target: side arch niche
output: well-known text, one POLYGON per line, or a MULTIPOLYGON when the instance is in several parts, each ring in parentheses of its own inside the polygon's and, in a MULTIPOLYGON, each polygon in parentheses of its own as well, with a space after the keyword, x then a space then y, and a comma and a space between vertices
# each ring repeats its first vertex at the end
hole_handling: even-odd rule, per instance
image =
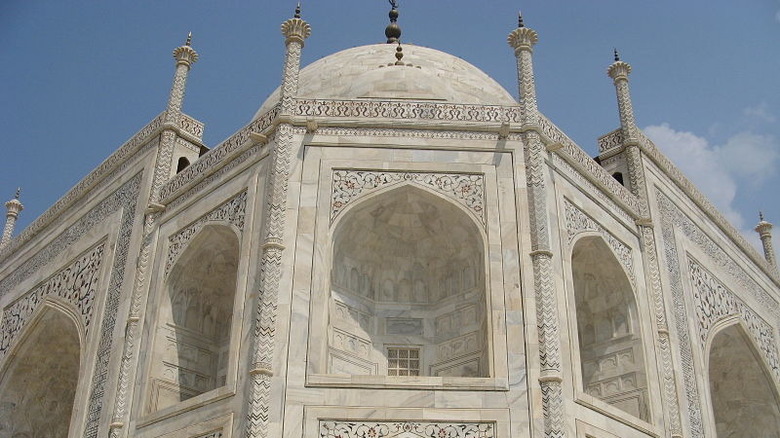
POLYGON ((587 236, 577 240, 573 248, 571 265, 575 299, 580 362, 581 366, 582 391, 645 421, 649 421, 648 394, 644 351, 633 290, 628 277, 617 259, 602 237, 587 236))
POLYGON ((156 411, 226 385, 228 365, 230 358, 230 343, 232 320, 235 297, 239 256, 239 238, 230 226, 209 224, 203 227, 186 247, 171 269, 159 299, 159 310, 151 376, 152 382, 150 411, 156 411))
POLYGON ((740 324, 736 323, 719 331, 712 340, 709 353, 709 381, 714 420, 718 438, 759 436, 768 437, 780 436, 780 401, 775 384, 749 336, 740 324))
POLYGON ((328 374, 407 376, 489 377, 491 372, 486 290, 484 238, 474 220, 460 207, 436 194, 409 184, 370 197, 345 212, 334 231, 329 303, 328 338, 328 374))
POLYGON ((0 378, 0 437, 38 437, 67 438, 70 428, 80 369, 80 335, 74 319, 58 309, 45 305, 37 319, 33 321, 14 354, 10 356, 0 378))

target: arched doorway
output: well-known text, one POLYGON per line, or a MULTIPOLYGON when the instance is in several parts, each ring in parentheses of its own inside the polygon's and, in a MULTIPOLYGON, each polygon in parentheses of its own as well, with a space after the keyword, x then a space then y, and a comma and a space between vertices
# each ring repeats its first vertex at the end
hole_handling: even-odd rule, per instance
POLYGON ((62 312, 47 306, 36 320, 32 321, 27 334, 5 368, 0 385, 0 436, 27 438, 39 437, 66 438, 69 431, 79 376, 80 358, 80 343, 78 330, 73 320, 62 312))
POLYGON ((428 191, 408 185, 375 196, 347 211, 334 233, 331 275, 328 372, 332 374, 376 374, 396 377, 419 376, 486 377, 490 374, 483 239, 474 221, 456 205, 428 191))
POLYGON ((583 391, 645 421, 649 420, 647 385, 644 357, 644 351, 632 286, 624 270, 602 237, 589 236, 579 239, 574 246, 572 254, 572 268, 576 307, 578 337, 583 391))
POLYGON ((230 354, 229 348, 236 287, 239 252, 239 241, 237 235, 230 227, 219 225, 207 225, 192 239, 171 269, 165 290, 161 297, 155 346, 155 359, 152 369, 152 393, 150 410, 155 411, 210 391, 225 385, 230 354))
POLYGON ((775 385, 748 335, 738 323, 720 330, 712 340, 709 356, 709 379, 711 400, 718 438, 757 437, 780 437, 780 406, 775 385))

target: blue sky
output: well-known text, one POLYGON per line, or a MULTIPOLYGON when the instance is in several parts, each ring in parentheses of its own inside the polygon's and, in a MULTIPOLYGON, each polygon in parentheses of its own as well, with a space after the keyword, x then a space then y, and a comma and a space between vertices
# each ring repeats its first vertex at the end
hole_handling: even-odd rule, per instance
MULTIPOLYGON (((780 90, 779 82, 780 0, 649 2, 617 0, 518 1, 400 0, 402 41, 435 48, 469 60, 516 94, 514 58, 505 38, 516 25, 516 11, 522 8, 526 23, 541 34, 534 56, 540 110, 593 156, 597 137, 619 126, 613 86, 605 73, 615 46, 634 68, 631 84, 637 122, 735 224, 756 242, 752 229, 759 210, 780 227, 780 90)), ((212 147, 248 122, 267 95, 278 85, 284 49, 278 25, 292 14, 295 1, 140 0, 123 2, 71 0, 4 0, 0 6, 0 125, 3 170, 0 174, 0 200, 10 199, 20 185, 25 209, 18 225, 26 226, 141 127, 164 109, 173 73, 172 49, 182 44, 189 30, 194 34, 193 46, 202 56, 191 72, 184 109, 187 113, 206 123, 205 142, 212 147)), ((303 14, 314 30, 304 49, 304 65, 343 48, 383 41, 389 6, 385 0, 303 0, 303 14)))

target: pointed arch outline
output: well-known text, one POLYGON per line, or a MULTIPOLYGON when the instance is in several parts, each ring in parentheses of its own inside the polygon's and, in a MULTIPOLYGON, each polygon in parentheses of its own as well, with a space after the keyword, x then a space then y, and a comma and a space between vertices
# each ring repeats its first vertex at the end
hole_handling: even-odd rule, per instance
MULTIPOLYGON (((334 253, 338 237, 344 226, 367 204, 399 191, 408 190, 419 193, 429 202, 447 206, 455 210, 472 235, 479 238, 478 246, 481 254, 480 267, 482 275, 482 303, 485 307, 486 326, 490 328, 495 326, 496 322, 492 312, 486 309, 491 309, 493 299, 490 288, 489 243, 487 231, 479 218, 463 204, 452 197, 423 185, 407 180, 400 183, 389 185, 359 194, 334 217, 328 227, 326 256, 324 262, 329 268, 329 273, 333 268, 335 261, 334 253)), ((494 330, 488 329, 486 335, 487 376, 481 377, 487 380, 496 376, 496 363, 499 359, 494 356, 496 340, 494 330)), ((320 342, 317 347, 321 363, 316 364, 319 369, 325 370, 329 367, 325 364, 329 342, 326 335, 324 342, 320 342)), ((327 327, 328 322, 332 315, 327 311, 327 317, 323 318, 323 328, 327 327)), ((328 284, 332 283, 332 276, 328 274, 328 284)), ((425 375, 421 378, 432 377, 425 375)))
POLYGON ((84 325, 82 317, 77 308, 71 303, 64 299, 54 296, 46 296, 35 309, 22 329, 15 337, 14 341, 10 346, 4 357, 0 358, 0 382, 2 382, 8 368, 8 364, 15 358, 30 336, 35 333, 35 330, 47 312, 60 312, 74 323, 79 341, 79 359, 82 360, 86 352, 86 341, 87 331, 84 325))
POLYGON ((459 206, 464 207, 474 204, 469 212, 470 216, 476 218, 480 228, 485 228, 488 222, 487 213, 485 209, 485 179, 483 173, 448 173, 432 171, 393 170, 381 169, 339 169, 333 168, 331 178, 331 202, 329 215, 331 227, 337 219, 357 201, 367 196, 386 190, 396 188, 402 185, 413 185, 449 199, 459 206), (444 189, 435 181, 426 181, 427 177, 434 178, 448 178, 452 180, 462 180, 456 186, 462 188, 460 192, 444 189), (338 183, 346 181, 345 177, 353 177, 345 187, 338 187, 338 183), (366 180, 366 175, 374 175, 369 184, 366 180), (464 196, 468 192, 473 192, 473 196, 464 196), (361 183, 369 185, 367 188, 360 185, 361 183), (464 186, 463 182, 464 178, 468 180, 464 186), (455 193, 460 193, 463 197, 458 197, 455 193), (433 188, 439 187, 440 191, 433 188), (469 182, 474 185, 469 186, 469 182), (479 211, 480 215, 475 214, 479 211))
POLYGON ((567 294, 567 303, 571 306, 569 313, 573 318, 574 323, 569 323, 569 332, 572 338, 572 347, 570 353, 574 375, 576 397, 587 405, 610 416, 618 418, 641 427, 647 427, 655 416, 651 407, 655 397, 653 390, 648 377, 655 373, 652 363, 653 353, 651 345, 653 341, 652 332, 646 327, 647 319, 639 310, 639 297, 636 283, 632 281, 633 277, 629 275, 627 268, 605 236, 606 231, 600 228, 581 230, 574 233, 569 241, 567 252, 568 261, 567 284, 571 292, 567 294), (586 240, 598 241, 598 247, 609 250, 604 253, 612 257, 611 264, 620 267, 620 273, 628 288, 626 298, 631 301, 627 304, 629 312, 629 323, 639 342, 639 351, 642 355, 640 371, 647 377, 644 386, 647 419, 639 415, 635 415, 618 407, 601 397, 588 394, 585 388, 587 384, 583 367, 583 345, 580 338, 578 295, 575 289, 575 266, 573 262, 575 249, 586 240))
POLYGON ((778 370, 772 368, 755 334, 741 314, 737 313, 719 318, 710 328, 704 347, 704 353, 702 357, 704 364, 704 386, 703 390, 709 403, 709 408, 705 403, 705 408, 709 411, 712 421, 713 432, 717 421, 715 414, 715 402, 713 398, 712 384, 713 380, 711 358, 713 345, 719 336, 728 330, 735 329, 744 343, 744 347, 747 348, 764 378, 771 383, 770 391, 775 403, 775 407, 780 411, 780 378, 778 378, 778 370))
POLYGON ((762 370, 769 380, 773 382, 774 386, 774 394, 780 404, 780 370, 773 368, 761 346, 760 341, 752 329, 749 326, 743 315, 739 313, 735 313, 719 318, 713 323, 708 332, 704 347, 704 352, 703 356, 705 369, 709 380, 710 360, 710 355, 713 344, 718 335, 730 328, 737 326, 740 332, 746 340, 748 347, 757 359, 762 370))
POLYGON ((68 426, 69 436, 83 426, 82 422, 85 416, 87 403, 85 398, 82 408, 77 408, 76 402, 79 397, 79 392, 83 393, 82 397, 86 398, 88 394, 80 389, 87 389, 90 382, 85 371, 87 343, 87 331, 80 313, 74 305, 61 297, 51 296, 45 296, 30 316, 27 322, 15 338, 14 342, 9 348, 4 357, 0 359, 0 389, 6 387, 8 374, 19 355, 27 345, 31 337, 35 335, 45 317, 50 314, 55 314, 63 317, 70 322, 75 330, 78 346, 78 365, 74 398, 68 426))
POLYGON ((583 230, 575 234, 569 241, 567 256, 569 257, 567 259, 570 263, 574 254, 574 250, 579 242, 585 239, 592 238, 599 239, 610 252, 611 255, 614 259, 615 263, 621 267, 621 271, 625 276, 631 287, 632 297, 635 303, 637 302, 637 285, 636 285, 634 272, 630 271, 628 267, 621 261, 620 256, 610 244, 605 237, 603 231, 591 230, 583 230))
POLYGON ((397 190, 409 189, 418 190, 438 200, 456 208, 466 215, 479 234, 484 251, 488 240, 486 229, 479 219, 474 213, 459 202, 451 197, 422 185, 410 181, 397 184, 385 186, 368 192, 363 192, 355 197, 342 209, 338 213, 331 222, 329 228, 330 232, 331 250, 332 250, 333 237, 337 234, 346 218, 350 217, 352 212, 368 202, 382 196, 387 195, 397 190))

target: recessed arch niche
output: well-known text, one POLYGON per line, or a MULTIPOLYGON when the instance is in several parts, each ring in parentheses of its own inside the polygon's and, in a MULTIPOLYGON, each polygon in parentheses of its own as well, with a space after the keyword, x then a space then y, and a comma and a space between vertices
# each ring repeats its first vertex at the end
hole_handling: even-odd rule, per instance
POLYGON ((624 411, 642 420, 649 421, 647 381, 643 347, 633 290, 628 277, 612 251, 601 236, 585 236, 576 241, 572 253, 572 268, 577 322, 577 327, 583 391, 624 411))
POLYGON ((709 385, 715 425, 718 438, 743 437, 755 436, 776 437, 780 436, 780 401, 775 384, 749 336, 739 323, 735 323, 719 331, 712 340, 709 353, 709 385))
POLYGON ((74 320, 63 312, 45 304, 39 317, 32 321, 27 335, 22 338, 20 344, 4 369, 0 383, 0 436, 17 437, 39 437, 66 438, 69 432, 79 377, 80 361, 80 341, 79 332, 74 320))
POLYGON ((486 295, 484 239, 474 220, 462 208, 438 194, 410 185, 406 185, 371 196, 344 212, 334 231, 329 303, 328 344, 328 373, 357 375, 485 377, 490 375, 489 343, 486 295))
POLYGON ((227 225, 210 224, 203 227, 187 245, 171 269, 160 298, 158 324, 156 331, 155 357, 152 369, 152 387, 150 411, 158 410, 226 385, 228 365, 230 358, 230 341, 239 257, 239 240, 234 230, 227 225))

